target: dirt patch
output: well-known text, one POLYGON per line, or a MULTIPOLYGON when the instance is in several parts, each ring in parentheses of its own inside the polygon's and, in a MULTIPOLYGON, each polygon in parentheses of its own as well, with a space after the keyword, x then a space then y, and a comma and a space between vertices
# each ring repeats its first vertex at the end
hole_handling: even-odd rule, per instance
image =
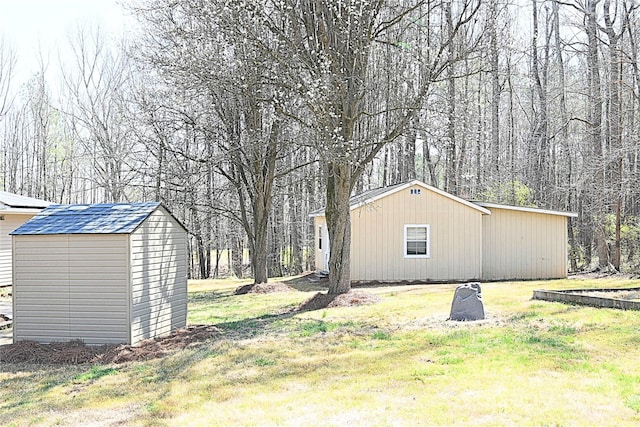
POLYGON ((266 283, 244 285, 239 287, 235 289, 235 295, 239 295, 251 293, 264 294, 279 292, 286 292, 295 291, 297 290, 281 282, 270 282, 266 283))
POLYGON ((0 363, 17 363, 22 362, 44 364, 82 364, 87 363, 98 364, 121 363, 132 361, 148 360, 165 356, 176 351, 181 350, 203 341, 219 336, 221 333, 219 329, 211 325, 190 325, 185 328, 176 330, 166 337, 144 340, 134 346, 122 344, 118 345, 88 346, 79 340, 74 341, 45 344, 29 341, 24 341, 0 347, 0 363))
POLYGON ((357 306, 362 305, 373 304, 381 301, 379 296, 363 291, 353 289, 347 293, 338 295, 333 295, 322 293, 318 293, 308 300, 299 305, 296 310, 301 311, 310 311, 324 308, 357 306))
POLYGON ((307 292, 320 291, 328 289, 329 282, 328 275, 320 272, 313 272, 304 274, 298 277, 288 278, 283 280, 284 283, 299 291, 307 292))
POLYGON ((398 326, 398 330, 434 330, 443 331, 463 329, 472 329, 484 327, 504 327, 512 322, 507 318, 499 314, 486 313, 485 319, 472 321, 462 321, 450 320, 448 315, 442 314, 413 319, 409 322, 398 326))

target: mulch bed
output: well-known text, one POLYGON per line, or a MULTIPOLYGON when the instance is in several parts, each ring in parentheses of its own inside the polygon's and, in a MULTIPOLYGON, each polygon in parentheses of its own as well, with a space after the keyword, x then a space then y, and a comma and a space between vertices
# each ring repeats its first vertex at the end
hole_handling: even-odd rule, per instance
POLYGON ((220 330, 213 325, 190 325, 183 329, 179 329, 164 337, 145 340, 134 346, 122 344, 118 345, 89 346, 78 340, 74 341, 43 344, 31 341, 24 341, 0 347, 0 363, 14 363, 25 362, 43 364, 83 364, 87 363, 96 364, 122 363, 130 361, 140 361, 158 358, 220 335, 220 330))
POLYGON ((250 284, 241 286, 235 289, 235 295, 240 295, 250 293, 265 294, 269 293, 282 292, 296 291, 297 290, 281 282, 267 282, 269 283, 250 284))
POLYGON ((320 293, 315 294, 312 298, 304 302, 296 308, 299 311, 311 311, 325 308, 357 306, 377 303, 381 300, 378 296, 364 291, 351 289, 352 290, 345 294, 335 295, 320 293))

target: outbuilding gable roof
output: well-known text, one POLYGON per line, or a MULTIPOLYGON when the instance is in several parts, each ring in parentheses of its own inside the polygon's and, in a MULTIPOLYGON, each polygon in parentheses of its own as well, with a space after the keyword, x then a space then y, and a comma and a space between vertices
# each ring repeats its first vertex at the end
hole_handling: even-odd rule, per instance
MULTIPOLYGON (((353 210, 382 198, 416 185, 477 210, 487 215, 491 214, 490 209, 502 209, 560 216, 571 217, 578 217, 578 213, 566 212, 536 208, 522 207, 476 201, 469 201, 458 197, 439 189, 426 184, 418 180, 414 180, 407 182, 370 190, 354 196, 350 197, 350 209, 353 210)), ((325 212, 324 207, 310 213, 310 217, 324 216, 325 212)))
POLYGON ((0 191, 0 211, 7 212, 15 211, 16 212, 35 212, 52 205, 52 203, 44 200, 34 198, 3 191, 0 191))
MULTIPOLYGON (((353 210, 382 198, 416 185, 447 198, 462 204, 478 211, 486 215, 492 214, 489 210, 483 207, 426 184, 418 180, 413 180, 408 182, 375 189, 350 197, 350 209, 353 210)), ((324 216, 325 212, 325 207, 311 213, 310 216, 324 216)))
POLYGON ((399 189, 405 188, 407 183, 399 183, 401 184, 390 185, 390 186, 373 189, 354 196, 350 198, 350 205, 352 209, 353 209, 362 205, 378 199, 381 197, 389 195, 394 193, 399 189))
POLYGON ((139 203, 84 204, 60 205, 52 205, 37 214, 11 233, 11 235, 39 235, 62 234, 130 234, 154 211, 162 204, 158 202, 143 202, 139 203))

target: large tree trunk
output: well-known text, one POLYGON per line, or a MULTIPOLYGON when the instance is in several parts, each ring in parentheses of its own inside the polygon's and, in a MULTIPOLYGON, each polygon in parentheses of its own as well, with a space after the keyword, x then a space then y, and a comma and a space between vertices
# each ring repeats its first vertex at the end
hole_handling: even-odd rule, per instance
POLYGON ((239 279, 243 277, 243 244, 239 229, 235 229, 231 238, 232 253, 231 264, 232 271, 235 277, 239 279))
POLYGON ((241 222, 248 238, 252 273, 254 278, 254 283, 267 283, 268 277, 268 252, 269 220, 273 194, 273 188, 278 151, 277 147, 280 127, 278 122, 274 122, 271 126, 269 140, 264 143, 260 140, 259 134, 262 128, 261 122, 262 118, 260 111, 254 104, 248 113, 248 120, 252 126, 249 137, 254 143, 248 149, 248 156, 251 160, 249 167, 241 162, 247 158, 234 157, 234 166, 232 174, 227 174, 231 181, 235 183, 239 200, 241 222), (247 195, 251 205, 250 213, 246 210, 247 195))
MULTIPOLYGON (((266 145, 264 155, 261 153, 255 156, 254 169, 254 174, 256 181, 256 187, 253 202, 253 220, 255 232, 254 233, 254 252, 252 255, 252 265, 254 276, 254 283, 267 283, 268 277, 268 248, 269 218, 273 196, 273 186, 275 178, 275 172, 276 168, 278 139, 280 135, 280 125, 278 121, 274 121, 271 126, 269 139, 266 145)), ((255 129, 260 129, 257 125, 255 129)))
MULTIPOLYGON (((303 270, 302 247, 299 224, 302 208, 300 204, 302 201, 296 200, 291 194, 288 199, 288 206, 291 220, 289 225, 290 239, 290 257, 288 269, 288 273, 292 275, 300 274, 303 270)), ((302 190, 302 186, 299 182, 294 182, 290 175, 288 188, 292 191, 292 194, 305 194, 302 190)), ((293 163, 292 161, 291 167, 293 167, 293 163)))
POLYGON ((331 249, 329 261, 329 287, 328 294, 336 295, 348 292, 350 288, 350 250, 351 236, 350 205, 349 201, 352 184, 352 172, 349 163, 328 163, 327 172, 327 179, 326 196, 327 202, 326 213, 327 227, 331 249))
POLYGON ((268 236, 269 226, 268 222, 269 218, 268 212, 265 208, 264 195, 258 192, 254 206, 253 216, 254 218, 254 237, 251 254, 251 264, 253 272, 254 284, 267 283, 268 279, 268 236))

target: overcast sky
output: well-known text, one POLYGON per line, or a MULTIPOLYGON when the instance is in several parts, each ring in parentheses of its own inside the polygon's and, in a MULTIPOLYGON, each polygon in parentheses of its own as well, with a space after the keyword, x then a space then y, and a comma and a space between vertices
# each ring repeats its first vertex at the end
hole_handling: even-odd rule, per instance
POLYGON ((131 23, 131 18, 127 18, 127 14, 121 5, 122 0, 0 0, 0 34, 11 47, 16 51, 18 63, 14 79, 22 82, 38 70, 38 57, 39 45, 44 54, 50 53, 50 68, 58 68, 57 62, 58 50, 62 50, 63 57, 69 35, 79 26, 86 25, 98 25, 105 31, 119 37, 126 29, 127 23, 131 23))

